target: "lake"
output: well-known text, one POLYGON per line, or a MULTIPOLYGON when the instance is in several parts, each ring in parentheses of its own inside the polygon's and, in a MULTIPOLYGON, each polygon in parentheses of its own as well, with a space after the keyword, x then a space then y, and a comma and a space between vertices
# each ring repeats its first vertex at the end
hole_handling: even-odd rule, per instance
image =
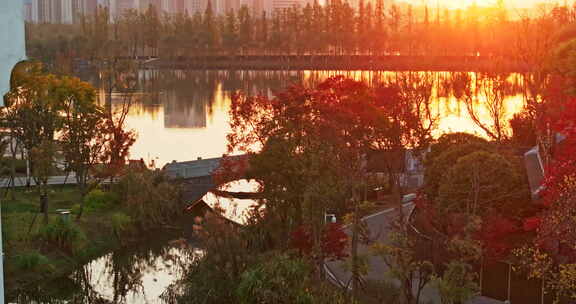
MULTIPOLYGON (((230 131, 228 114, 231 94, 238 90, 251 94, 265 94, 270 95, 292 84, 301 84, 312 86, 331 76, 341 75, 370 83, 394 82, 407 74, 400 72, 345 71, 226 71, 142 70, 138 76, 138 92, 131 95, 133 105, 127 119, 127 125, 138 133, 138 138, 131 151, 130 159, 144 159, 148 164, 153 160, 158 168, 173 160, 180 161, 194 160, 200 157, 205 158, 218 157, 227 152, 226 134, 230 131)), ((456 74, 449 72, 417 72, 432 78, 434 83, 432 91, 433 111, 440 115, 436 136, 446 132, 463 131, 485 136, 482 130, 472 122, 464 104, 455 98, 449 80, 456 74)), ((505 78, 507 88, 503 106, 506 121, 523 108, 524 102, 522 75, 509 73, 505 78)), ((478 114, 481 119, 489 119, 488 110, 484 104, 486 96, 479 92, 476 96, 478 114)), ((124 98, 116 93, 113 97, 113 104, 119 104, 124 98)), ((483 74, 467 73, 473 79, 482 78, 483 74)), ((104 101, 104 89, 99 94, 104 101)))

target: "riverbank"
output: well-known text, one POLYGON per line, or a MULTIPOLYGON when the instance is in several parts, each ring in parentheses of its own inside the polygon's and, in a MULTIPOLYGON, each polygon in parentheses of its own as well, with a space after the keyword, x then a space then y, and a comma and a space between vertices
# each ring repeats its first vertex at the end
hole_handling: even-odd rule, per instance
POLYGON ((508 72, 523 72, 529 70, 524 64, 510 60, 500 60, 491 57, 469 56, 382 56, 360 55, 337 56, 329 55, 312 55, 262 56, 252 55, 248 56, 209 56, 179 57, 174 59, 158 58, 151 58, 143 62, 142 67, 146 69, 191 69, 214 70, 361 70, 374 71, 378 70, 393 71, 442 71, 477 72, 498 70, 508 72))
MULTIPOLYGON (((159 180, 157 174, 148 171, 129 174, 110 189, 96 190, 89 193, 84 200, 84 213, 80 220, 75 219, 79 210, 80 194, 76 186, 51 186, 49 193, 49 218, 46 224, 43 214, 38 213, 39 197, 35 189, 22 188, 10 190, 2 204, 3 239, 6 258, 5 267, 6 295, 8 299, 22 291, 61 278, 65 278, 83 265, 112 251, 130 247, 142 241, 153 243, 155 239, 150 239, 151 231, 182 229, 177 218, 182 218, 181 204, 174 199, 178 192, 169 183, 159 180), (146 190, 133 188, 153 181, 160 183, 155 185, 148 185, 146 190), (160 193, 159 189, 171 189, 168 195, 160 193), (69 210, 71 214, 62 214, 61 210, 69 210)), ((42 291, 42 295, 51 291, 42 291)))
POLYGON ((5 269, 6 283, 6 292, 9 297, 11 292, 24 286, 68 273, 74 268, 119 246, 120 241, 117 237, 113 237, 111 214, 117 210, 100 210, 96 212, 87 212, 79 222, 71 218, 67 219, 60 218, 56 210, 61 209, 72 210, 79 200, 80 194, 76 188, 71 186, 59 186, 52 189, 49 194, 49 214, 48 224, 44 224, 43 215, 38 213, 38 197, 34 190, 23 188, 10 191, 2 205, 3 240, 6 257, 5 269), (57 226, 58 221, 66 221, 70 224, 57 226), (60 238, 55 245, 49 238, 60 238))

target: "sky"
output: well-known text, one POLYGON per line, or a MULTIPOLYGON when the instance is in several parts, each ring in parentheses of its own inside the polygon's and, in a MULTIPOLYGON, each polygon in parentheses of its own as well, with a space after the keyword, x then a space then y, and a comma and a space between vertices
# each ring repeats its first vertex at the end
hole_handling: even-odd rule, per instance
MULTIPOLYGON (((398 0, 410 3, 416 5, 428 4, 430 6, 436 6, 438 3, 441 7, 458 8, 465 8, 471 5, 476 1, 477 4, 483 6, 492 6, 496 4, 496 0, 398 0)), ((564 0, 504 0, 505 6, 512 8, 527 8, 534 7, 538 3, 545 3, 552 4, 557 3, 564 4, 564 0)), ((574 0, 567 0, 568 4, 574 3, 574 0)))

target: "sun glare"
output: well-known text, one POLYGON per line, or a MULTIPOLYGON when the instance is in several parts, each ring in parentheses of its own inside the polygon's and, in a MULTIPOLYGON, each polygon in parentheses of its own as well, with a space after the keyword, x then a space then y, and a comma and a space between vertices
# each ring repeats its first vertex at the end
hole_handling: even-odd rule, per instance
POLYGON ((477 6, 484 7, 492 6, 496 5, 497 0, 406 0, 411 3, 417 5, 421 4, 431 6, 435 6, 437 5, 441 7, 446 7, 452 9, 464 9, 473 6, 475 3, 477 6))
POLYGON ((458 9, 462 9, 470 7, 474 5, 475 4, 478 6, 493 6, 497 3, 496 2, 495 0, 440 0, 440 3, 444 2, 446 6, 451 8, 458 9))

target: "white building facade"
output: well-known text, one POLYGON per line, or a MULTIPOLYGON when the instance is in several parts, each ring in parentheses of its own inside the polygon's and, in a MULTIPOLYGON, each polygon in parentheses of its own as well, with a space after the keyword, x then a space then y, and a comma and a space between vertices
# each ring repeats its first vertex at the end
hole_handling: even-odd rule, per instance
MULTIPOLYGON (((0 3, 0 87, 0 96, 4 96, 10 89, 10 78, 13 67, 19 62, 25 59, 25 47, 24 12, 22 0, 1 0, 0 3)), ((1 105, 3 105, 4 99, 0 98, 1 105)))

